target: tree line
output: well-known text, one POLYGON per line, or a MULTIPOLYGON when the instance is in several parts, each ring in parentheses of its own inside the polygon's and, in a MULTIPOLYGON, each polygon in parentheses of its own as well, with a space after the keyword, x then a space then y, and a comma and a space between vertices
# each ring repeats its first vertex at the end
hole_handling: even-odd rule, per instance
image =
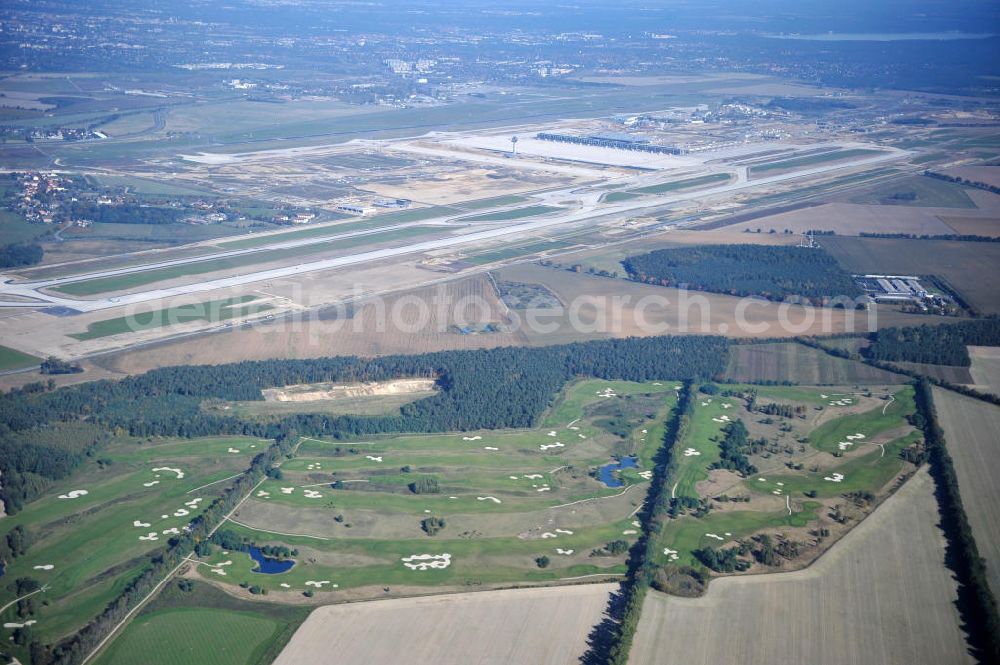
POLYGON ((981 662, 1000 663, 1000 621, 995 597, 989 586, 985 564, 979 552, 962 500, 957 476, 946 442, 943 430, 939 426, 930 383, 922 379, 916 383, 915 399, 918 412, 923 416, 922 422, 930 471, 936 482, 938 503, 941 516, 940 525, 948 542, 947 560, 959 583, 957 604, 968 632, 969 639, 981 662))
POLYGON ((862 292, 850 275, 824 249, 781 246, 769 246, 743 244, 663 249, 625 259, 622 264, 631 278, 638 281, 666 286, 674 286, 739 296, 760 296, 770 300, 781 301, 795 297, 803 298, 817 305, 826 304, 829 299, 844 296, 853 299, 861 296, 862 292))
POLYGON ((863 351, 865 358, 876 361, 897 361, 969 367, 972 363, 966 346, 1000 346, 1000 319, 988 318, 965 321, 947 325, 885 328, 874 333, 871 344, 863 351))

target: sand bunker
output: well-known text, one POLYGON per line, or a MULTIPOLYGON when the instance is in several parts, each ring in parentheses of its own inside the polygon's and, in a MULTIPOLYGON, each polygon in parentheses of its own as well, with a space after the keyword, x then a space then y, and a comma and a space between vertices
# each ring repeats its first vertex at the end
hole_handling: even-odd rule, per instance
POLYGON ((544 539, 556 538, 559 536, 555 533, 549 532, 545 532, 541 534, 541 538, 544 539))
POLYGON ((69 492, 58 496, 59 499, 75 499, 80 497, 85 496, 89 493, 87 490, 73 490, 69 492))
POLYGON ((215 568, 210 571, 218 575, 225 576, 227 575, 226 571, 220 568, 215 568))
POLYGON ((638 475, 642 478, 646 480, 650 480, 652 478, 653 472, 650 470, 646 470, 638 472, 638 475))
POLYGON ((139 541, 157 541, 159 538, 156 532, 149 532, 148 535, 139 537, 139 541))
POLYGON ((160 483, 160 481, 159 480, 156 480, 144 483, 143 482, 143 486, 148 488, 156 485, 160 483))
POLYGON ((843 481, 845 477, 842 473, 834 473, 829 476, 824 477, 824 480, 839 483, 843 481))
POLYGON ((623 530, 622 534, 625 535, 635 535, 639 532, 638 531, 633 529, 626 529, 628 530, 623 530))
POLYGON ((617 396, 614 389, 610 387, 606 387, 603 391, 598 391, 596 393, 599 397, 608 398, 617 396))
POLYGON ((365 455, 368 460, 380 463, 384 460, 382 456, 379 456, 365 455))
POLYGON ((281 493, 289 495, 293 493, 295 488, 293 487, 281 487, 280 489, 281 493))
POLYGON ((461 438, 465 441, 478 441, 482 439, 482 436, 478 435, 477 435, 469 437, 470 436, 464 436, 461 438))
POLYGON ((173 513, 174 518, 175 517, 183 517, 188 515, 191 513, 187 509, 181 508, 177 510, 173 513))
POLYGON ((321 464, 317 462, 318 463, 311 463, 306 466, 307 470, 320 470, 321 468, 321 464))
POLYGON ((238 453, 241 451, 240 450, 230 447, 227 450, 228 453, 238 453))
POLYGON ((497 451, 499 450, 499 448, 490 446, 484 446, 484 450, 497 451))
POLYGON ((550 449, 564 447, 564 445, 560 442, 555 442, 551 444, 541 444, 539 447, 540 450, 543 451, 550 449))
POLYGON ((571 530, 557 528, 554 530, 558 533, 569 535, 573 535, 574 532, 571 530))
POLYGON ((37 620, 28 620, 22 623, 12 622, 8 622, 3 624, 4 628, 21 628, 28 627, 37 623, 37 620))
POLYGON ((162 467, 152 468, 152 472, 172 472, 176 474, 176 479, 184 479, 185 474, 182 470, 178 468, 162 467))
POLYGON ((544 487, 539 488, 535 491, 540 492, 550 491, 551 489, 551 487, 547 486, 542 486, 544 487))
POLYGON ((165 530, 161 531, 161 535, 180 535, 180 531, 177 527, 172 527, 165 530))
POLYGON ((279 586, 283 588, 290 588, 290 585, 286 583, 280 583, 280 585, 279 586))
POLYGON ((430 569, 444 569, 450 566, 451 562, 451 553, 444 553, 442 554, 419 554, 401 558, 401 560, 408 569, 422 571, 430 569))
POLYGON ((705 536, 711 538, 721 541, 725 541, 725 538, 716 534, 712 533, 706 533, 705 536))
POLYGON ((481 501, 485 501, 487 500, 492 501, 497 504, 499 504, 503 502, 499 499, 495 497, 491 496, 483 496, 481 497, 477 496, 477 500, 481 501))
POLYGON ((669 548, 664 548, 663 553, 666 556, 671 560, 674 561, 678 560, 678 550, 673 550, 669 548))
POLYGON ((313 580, 309 580, 305 582, 305 586, 312 586, 316 588, 321 588, 325 585, 330 584, 330 580, 321 580, 317 581, 313 580))
POLYGON ((556 548, 556 550, 555 550, 558 554, 565 555, 571 555, 573 554, 575 550, 571 549, 566 549, 556 548))
POLYGON ((700 456, 701 452, 697 451, 694 447, 689 447, 684 450, 683 454, 687 457, 696 456, 700 456))
POLYGON ((304 496, 311 499, 322 498, 322 494, 314 490, 308 489, 304 489, 304 496))
POLYGON ((134 520, 133 522, 133 526, 136 527, 149 527, 150 525, 149 523, 145 523, 139 520, 134 520))
POLYGON ((42 564, 40 565, 35 565, 33 566, 33 570, 45 570, 43 571, 52 570, 55 566, 52 564, 42 564))

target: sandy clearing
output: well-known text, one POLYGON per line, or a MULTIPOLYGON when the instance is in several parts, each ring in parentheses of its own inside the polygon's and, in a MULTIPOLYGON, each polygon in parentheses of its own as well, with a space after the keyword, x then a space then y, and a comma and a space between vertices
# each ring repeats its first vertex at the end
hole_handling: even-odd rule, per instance
POLYGON ((618 585, 600 584, 453 594, 430 597, 397 599, 320 607, 311 614, 276 660, 275 665, 362 663, 368 665, 397 664, 405 652, 405 661, 411 665, 505 665, 575 665, 586 648, 586 635, 602 617, 609 593, 618 585), (433 639, 428 639, 428 628, 433 626, 433 639))
POLYGON ((265 401, 291 401, 295 402, 329 400, 368 396, 406 394, 433 391, 435 386, 435 379, 417 378, 379 382, 359 383, 339 385, 329 384, 304 384, 288 386, 280 388, 268 388, 261 391, 265 401))
POLYGON ((933 494, 933 481, 923 470, 809 568, 794 572, 713 580, 706 596, 693 599, 670 597, 654 592, 648 595, 629 662, 638 665, 695 665, 739 662, 743 665, 775 665, 781 663, 810 663, 814 665, 945 663, 971 663, 955 607, 956 587, 944 564, 944 539, 936 525, 937 507, 933 494))
POLYGON ((982 401, 962 396, 952 392, 935 388, 933 394, 939 421, 945 433, 946 444, 952 458, 958 478, 961 497, 981 556, 986 560, 987 575, 991 589, 996 593, 1000 586, 1000 488, 995 481, 1000 468, 1000 440, 996 437, 1000 427, 1000 408, 982 401))
POLYGON ((1000 395, 1000 347, 969 346, 968 350, 973 363, 970 370, 976 387, 1000 395))

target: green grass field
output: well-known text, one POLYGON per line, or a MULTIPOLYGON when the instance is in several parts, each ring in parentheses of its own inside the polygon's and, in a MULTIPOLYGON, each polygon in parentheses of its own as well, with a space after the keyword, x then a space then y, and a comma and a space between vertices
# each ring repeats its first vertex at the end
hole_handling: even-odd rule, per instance
POLYGON ((5 346, 0 346, 0 371, 19 369, 25 367, 30 367, 39 363, 41 359, 5 346))
MULTIPOLYGON (((671 521, 664 530, 660 543, 663 547, 675 551, 679 558, 673 562, 682 565, 700 565, 691 554, 694 550, 708 546, 721 547, 764 529, 786 527, 801 527, 816 519, 819 504, 815 502, 804 502, 802 510, 789 515, 785 512, 776 513, 749 511, 720 512, 712 513, 701 519, 687 516, 671 521), (707 534, 715 534, 723 539, 713 538, 707 534)), ((671 560, 666 554, 659 555, 661 563, 666 563, 671 560)))
POLYGON ((504 195, 504 196, 460 202, 452 205, 463 210, 471 211, 498 207, 515 205, 527 201, 527 197, 518 195, 504 195))
POLYGON ((892 479, 902 469, 903 461, 899 456, 902 450, 922 438, 919 433, 914 432, 884 444, 884 453, 880 447, 874 447, 871 451, 844 463, 821 471, 792 474, 770 473, 753 476, 746 481, 746 487, 753 492, 767 494, 780 493, 798 497, 809 491, 816 492, 815 496, 830 497, 857 491, 877 491, 892 479), (831 481, 825 478, 835 478, 834 473, 842 474, 843 480, 831 481))
POLYGON ((89 324, 86 332, 68 335, 82 341, 100 338, 118 334, 139 332, 196 321, 219 322, 241 316, 251 316, 272 309, 270 305, 263 303, 250 304, 258 299, 257 296, 242 296, 234 298, 194 303, 156 310, 140 312, 133 315, 103 320, 89 324))
POLYGON ((505 211, 500 211, 465 217, 461 218, 457 221, 468 222, 508 221, 543 215, 559 211, 561 208, 551 206, 537 205, 505 211))
POLYGON ((76 296, 86 296, 130 289, 172 279, 227 270, 237 270, 273 261, 285 260, 411 238, 434 233, 442 233, 440 229, 429 227, 409 227, 375 234, 340 239, 299 247, 260 251, 249 254, 207 260, 107 277, 72 282, 52 289, 61 293, 76 296))
POLYGON ((976 208, 975 204, 961 185, 919 175, 915 175, 900 179, 886 182, 851 199, 851 203, 929 207, 938 207, 968 209, 976 208))
POLYGON ((135 620, 98 662, 108 664, 186 665, 194 662, 210 665, 245 665, 259 661, 269 642, 283 628, 277 622, 246 613, 191 608, 170 610, 143 616, 135 620))
POLYGON ((893 395, 893 401, 888 401, 883 405, 865 413, 845 416, 825 423, 812 432, 809 437, 811 445, 819 451, 832 453, 838 451, 838 443, 845 440, 846 436, 861 433, 870 439, 875 435, 906 425, 906 417, 914 413, 915 409, 913 388, 908 386, 893 395))
POLYGON ((833 161, 840 161, 863 156, 871 156, 881 153, 877 150, 854 148, 809 155, 756 165, 750 168, 750 176, 773 175, 777 172, 790 171, 805 167, 833 161))
POLYGON ((46 233, 53 230, 52 225, 30 223, 18 214, 7 210, 0 210, 0 243, 4 244, 19 243, 33 240, 46 233))
POLYGON ((255 602, 236 598, 208 584, 196 582, 190 590, 181 590, 175 581, 166 586, 109 645, 94 661, 99 665, 130 665, 134 663, 168 664, 207 663, 213 665, 266 665, 274 659, 312 609, 308 606, 255 602), (215 634, 222 634, 221 639, 215 639, 215 634))
MULTIPOLYGON (((715 173, 707 175, 675 181, 629 190, 625 193, 643 195, 652 194, 660 194, 668 192, 694 188, 706 185, 727 182, 731 179, 731 175, 727 173, 715 173)), ((608 195, 605 200, 609 202, 612 195, 608 195)))
POLYGON ((482 265, 498 261, 512 259, 573 246, 573 243, 559 240, 543 240, 536 242, 490 250, 468 256, 464 260, 476 265, 482 265))

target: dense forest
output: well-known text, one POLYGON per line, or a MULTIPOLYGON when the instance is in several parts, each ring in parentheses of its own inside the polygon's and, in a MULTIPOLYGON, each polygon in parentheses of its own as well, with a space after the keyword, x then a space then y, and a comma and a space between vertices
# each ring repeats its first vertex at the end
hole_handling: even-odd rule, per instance
POLYGON ((866 358, 876 361, 902 361, 943 365, 970 366, 971 360, 966 346, 1000 346, 1000 318, 986 318, 946 325, 910 327, 906 328, 895 327, 882 329, 875 334, 872 342, 864 352, 866 358))
POLYGON ((638 281, 741 296, 755 295, 778 301, 796 297, 804 298, 814 304, 828 304, 830 299, 845 296, 852 300, 862 295, 861 290, 833 258, 822 249, 782 246, 745 245, 741 244, 667 249, 627 258, 623 264, 630 277, 638 281))
POLYGON ((6 268, 30 266, 38 263, 43 259, 44 252, 41 246, 35 243, 14 243, 0 246, 0 268, 6 268))
POLYGON ((61 447, 51 439, 44 445, 32 443, 26 436, 40 428, 52 428, 60 422, 87 422, 105 431, 138 436, 204 436, 220 434, 243 434, 272 439, 289 430, 341 439, 401 432, 423 432, 530 427, 565 383, 576 376, 631 380, 709 378, 721 373, 727 363, 728 341, 720 337, 685 336, 600 341, 538 348, 508 348, 447 352, 368 359, 342 357, 307 360, 272 360, 221 365, 169 367, 119 381, 100 381, 53 390, 37 386, 0 395, 0 471, 5 479, 0 495, 12 512, 41 493, 50 481, 64 477, 85 458, 74 438, 73 447, 61 447), (414 376, 435 378, 440 390, 433 396, 405 405, 398 415, 362 416, 311 414, 290 415, 278 421, 262 422, 204 413, 200 406, 205 399, 261 400, 261 388, 307 383, 375 381, 414 376))

